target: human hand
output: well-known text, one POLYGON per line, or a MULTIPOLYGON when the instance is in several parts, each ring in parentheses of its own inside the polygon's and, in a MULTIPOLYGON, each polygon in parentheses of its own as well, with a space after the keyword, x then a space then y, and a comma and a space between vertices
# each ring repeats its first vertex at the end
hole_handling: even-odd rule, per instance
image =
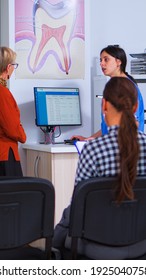
POLYGON ((91 140, 95 139, 95 137, 94 137, 88 137, 83 140, 88 140, 86 141, 91 140))
POLYGON ((86 140, 86 138, 82 136, 78 135, 74 135, 71 137, 71 141, 73 138, 79 139, 81 141, 86 140))

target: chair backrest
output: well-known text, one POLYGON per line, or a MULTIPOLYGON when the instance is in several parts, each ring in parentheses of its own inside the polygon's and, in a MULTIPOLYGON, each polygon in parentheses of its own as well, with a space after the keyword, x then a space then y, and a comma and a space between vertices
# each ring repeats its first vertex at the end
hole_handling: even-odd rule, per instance
POLYGON ((114 190, 117 183, 117 178, 93 178, 83 181, 77 185, 74 191, 71 207, 70 218, 69 235, 74 238, 71 238, 76 245, 75 238, 79 237, 102 244, 113 246, 124 246, 128 245, 133 244, 142 240, 146 239, 146 220, 145 216, 146 210, 146 177, 137 177, 137 179, 134 188, 135 198, 133 201, 127 200, 124 201, 119 205, 115 202, 114 197, 114 190))
POLYGON ((0 180, 0 250, 20 247, 33 241, 42 238, 46 238, 46 251, 49 251, 51 248, 51 242, 53 234, 54 226, 54 216, 55 198, 54 187, 50 181, 43 179, 30 177, 14 178, 16 177, 11 178, 1 177, 0 180))

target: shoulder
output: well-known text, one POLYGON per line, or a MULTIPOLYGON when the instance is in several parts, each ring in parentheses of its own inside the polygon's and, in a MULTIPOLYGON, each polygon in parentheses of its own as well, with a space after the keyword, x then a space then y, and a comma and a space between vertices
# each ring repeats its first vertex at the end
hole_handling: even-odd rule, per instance
POLYGON ((143 107, 143 99, 142 94, 139 87, 136 83, 129 78, 131 82, 134 82, 133 83, 135 86, 137 90, 138 97, 138 101, 140 105, 141 103, 143 107))
POLYGON ((0 94, 2 94, 4 92, 9 92, 9 89, 8 88, 3 86, 0 84, 0 94))
POLYGON ((10 98, 13 97, 10 91, 7 87, 2 87, 4 86, 0 85, 0 97, 2 98, 6 98, 6 97, 10 98))
POLYGON ((16 104, 16 101, 10 90, 6 87, 4 87, 0 85, 0 97, 1 103, 8 103, 6 102, 10 103, 8 102, 16 104))
POLYGON ((135 86, 139 95, 141 95, 141 92, 139 87, 136 82, 135 82, 131 79, 128 77, 129 79, 135 86))
POLYGON ((109 135, 111 134, 109 133, 105 135, 103 135, 101 136, 91 140, 88 140, 84 145, 82 151, 85 153, 89 153, 93 151, 97 151, 95 152, 98 153, 100 149, 101 151, 102 149, 104 150, 106 145, 107 145, 111 142, 111 138, 113 138, 113 135, 109 135))

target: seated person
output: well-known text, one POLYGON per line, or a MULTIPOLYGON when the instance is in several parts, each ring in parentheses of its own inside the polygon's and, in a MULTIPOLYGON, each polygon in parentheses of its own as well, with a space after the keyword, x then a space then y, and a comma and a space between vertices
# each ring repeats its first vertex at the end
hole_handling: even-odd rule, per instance
MULTIPOLYGON (((143 98, 134 78, 127 73, 126 70, 127 59, 125 51, 121 48, 117 46, 113 45, 109 45, 101 50, 100 55, 100 65, 103 72, 105 76, 114 77, 114 76, 121 77, 125 77, 133 81, 137 90, 138 94, 138 106, 135 115, 136 118, 138 123, 138 127, 140 131, 144 131, 144 109, 143 98)), ((107 126, 104 119, 103 114, 101 114, 101 130, 100 130, 91 136, 89 137, 85 137, 78 135, 73 135, 71 139, 75 137, 79 139, 80 140, 87 140, 95 138, 108 133, 107 126)))
MULTIPOLYGON (((83 180, 95 177, 106 177, 117 176, 119 181, 119 188, 116 192, 116 199, 119 204, 125 199, 133 200, 134 196, 132 188, 137 175, 146 175, 146 135, 142 132, 138 131, 136 120, 134 114, 136 112, 138 104, 137 99, 137 91, 133 82, 124 77, 113 77, 106 84, 103 94, 102 111, 105 117, 105 120, 108 127, 108 134, 102 136, 88 141, 84 145, 79 158, 76 174, 75 182, 75 186, 83 180)), ((90 245, 81 240, 80 241, 80 248, 87 246, 91 257, 93 252, 99 253, 91 258, 100 259, 115 259, 125 258, 131 254, 131 257, 136 255, 145 253, 146 249, 146 241, 140 242, 135 245, 125 246, 121 251, 119 247, 114 247, 112 251, 109 247, 96 244, 90 248, 90 245), (98 250, 96 250, 96 246, 98 246, 98 250)), ((63 248, 67 239, 68 233, 70 207, 69 205, 64 211, 61 221, 56 226, 54 231, 53 246, 57 248, 63 248)))

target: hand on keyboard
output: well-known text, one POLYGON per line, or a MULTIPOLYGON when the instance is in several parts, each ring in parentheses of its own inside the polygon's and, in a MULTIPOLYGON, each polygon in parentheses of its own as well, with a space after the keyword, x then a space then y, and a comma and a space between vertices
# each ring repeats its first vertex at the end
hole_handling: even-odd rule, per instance
POLYGON ((69 144, 74 145, 75 142, 80 140, 77 138, 71 138, 73 139, 68 139, 64 140, 65 145, 66 144, 69 144))

